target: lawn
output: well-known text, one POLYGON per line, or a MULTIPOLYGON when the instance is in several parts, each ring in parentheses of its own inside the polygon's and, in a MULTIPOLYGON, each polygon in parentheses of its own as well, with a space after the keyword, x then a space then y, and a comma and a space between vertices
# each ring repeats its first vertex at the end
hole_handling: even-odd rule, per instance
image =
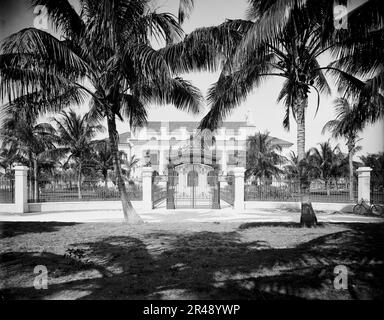
POLYGON ((0 257, 0 300, 17 299, 384 299, 384 224, 325 224, 313 229, 301 228, 294 224, 280 223, 259 224, 219 223, 178 223, 145 224, 137 227, 108 223, 79 224, 71 223, 19 223, 7 222, 0 225, 0 257), (340 263, 348 267, 348 290, 334 290, 334 267, 340 263), (33 286, 34 275, 33 270, 37 264, 48 267, 48 290, 36 290, 33 286))

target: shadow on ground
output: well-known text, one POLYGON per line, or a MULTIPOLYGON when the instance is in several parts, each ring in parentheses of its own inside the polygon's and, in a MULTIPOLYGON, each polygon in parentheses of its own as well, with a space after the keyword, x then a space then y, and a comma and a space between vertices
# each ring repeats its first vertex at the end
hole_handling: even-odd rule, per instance
MULTIPOLYGON (((0 299, 198 299, 382 299, 384 284, 384 224, 351 224, 328 234, 310 235, 317 229, 305 229, 306 236, 312 236, 311 240, 284 247, 271 247, 271 236, 284 237, 284 233, 298 232, 296 225, 280 223, 276 224, 258 224, 242 224, 230 231, 202 231, 176 232, 164 230, 148 231, 134 235, 105 236, 97 241, 72 243, 62 255, 49 252, 7 252, 1 254, 0 261, 8 279, 19 275, 18 281, 8 282, 0 292, 0 299), (45 265, 49 271, 49 287, 46 291, 34 289, 30 270, 37 265, 45 265), (341 264, 348 267, 348 290, 336 290, 333 283, 335 276, 334 267, 341 264)), ((25 226, 20 226, 21 232, 26 232, 25 226)), ((18 226, 14 225, 14 233, 18 232, 18 226)), ((329 225, 321 225, 326 229, 329 225)))
POLYGON ((61 227, 68 226, 73 226, 79 224, 71 222, 67 223, 61 222, 39 222, 39 228, 36 228, 36 223, 24 222, 18 222, 16 228, 12 227, 16 225, 14 222, 0 222, 0 239, 4 238, 13 237, 24 234, 35 233, 39 233, 54 232, 60 230, 61 227))

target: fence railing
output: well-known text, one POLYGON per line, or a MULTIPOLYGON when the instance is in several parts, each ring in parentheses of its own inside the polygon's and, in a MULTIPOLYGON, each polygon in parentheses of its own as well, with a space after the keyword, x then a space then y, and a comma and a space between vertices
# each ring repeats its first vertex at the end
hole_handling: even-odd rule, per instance
POLYGON ((370 194, 370 198, 372 203, 383 204, 384 204, 384 186, 374 185, 372 186, 371 184, 370 194))
MULTIPOLYGON (((109 181, 106 183, 100 180, 85 180, 81 182, 81 186, 79 187, 76 181, 62 179, 53 181, 45 180, 38 180, 36 185, 32 179, 28 182, 28 202, 32 203, 41 202, 55 202, 78 201, 112 201, 121 200, 117 186, 113 182, 109 181)), ((134 180, 136 181, 125 182, 126 187, 129 199, 133 201, 142 201, 142 185, 141 180, 134 180)))
POLYGON ((14 203, 15 199, 15 183, 14 178, 0 177, 0 203, 14 203))
POLYGON ((166 200, 167 194, 167 181, 166 176, 156 176, 152 178, 152 203, 154 209, 159 203, 160 203, 166 200))
POLYGON ((234 176, 230 175, 221 178, 220 187, 220 199, 223 200, 229 204, 232 205, 234 204, 235 196, 235 191, 234 186, 235 188, 234 180, 234 176))
POLYGON ((327 185, 320 181, 312 181, 308 188, 303 188, 298 180, 280 180, 276 181, 259 181, 256 183, 251 184, 249 183, 245 185, 245 201, 283 201, 287 202, 294 201, 292 202, 300 201, 301 197, 305 189, 305 195, 309 197, 312 202, 334 202, 338 203, 343 202, 353 202, 357 201, 357 182, 354 180, 354 193, 353 200, 350 199, 349 186, 349 182, 344 181, 342 182, 333 182, 327 185))

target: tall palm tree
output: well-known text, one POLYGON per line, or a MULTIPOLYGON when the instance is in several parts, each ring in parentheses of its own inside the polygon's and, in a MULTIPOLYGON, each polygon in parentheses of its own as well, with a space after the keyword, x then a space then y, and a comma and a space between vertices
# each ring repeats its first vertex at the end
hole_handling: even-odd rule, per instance
POLYGON ((267 179, 271 179, 274 177, 278 177, 283 171, 280 167, 286 159, 280 153, 282 149, 281 146, 275 143, 276 138, 270 137, 269 132, 264 133, 259 133, 249 137, 247 139, 246 174, 247 179, 252 176, 263 180, 267 179))
POLYGON ((54 107, 59 110, 60 104, 55 103, 64 95, 68 103, 81 101, 86 94, 91 97, 92 116, 106 119, 110 144, 125 220, 134 223, 142 221, 135 211, 129 199, 121 172, 121 164, 118 147, 118 133, 116 127, 116 118, 128 121, 131 128, 145 125, 147 117, 146 107, 149 103, 172 104, 180 109, 198 113, 201 102, 201 96, 198 90, 187 81, 175 76, 168 64, 162 51, 156 51, 151 46, 151 40, 156 39, 170 44, 182 38, 182 30, 175 17, 168 13, 158 13, 150 9, 149 0, 85 0, 80 2, 80 13, 75 10, 68 0, 32 0, 33 5, 45 5, 48 16, 54 27, 60 32, 60 40, 47 32, 33 28, 24 29, 12 35, 5 40, 1 50, 0 68, 1 86, 1 98, 6 93, 12 101, 30 94, 37 100, 46 102, 43 107, 48 110, 54 107))
POLYGON ((330 131, 333 137, 337 139, 340 138, 345 138, 348 151, 349 175, 349 192, 350 200, 354 200, 354 190, 353 155, 360 149, 356 145, 358 138, 358 133, 362 128, 362 122, 356 121, 354 114, 354 110, 355 106, 352 106, 346 98, 337 98, 334 105, 336 112, 336 118, 327 122, 324 126, 322 132, 324 135, 325 131, 330 131))
POLYGON ((91 140, 96 137, 96 135, 104 130, 103 126, 98 123, 94 119, 90 118, 90 114, 88 113, 83 116, 77 114, 72 110, 69 111, 64 111, 60 112, 61 118, 53 119, 57 127, 58 144, 59 146, 53 151, 62 155, 67 155, 66 165, 67 164, 74 160, 76 165, 78 193, 78 198, 82 199, 81 185, 82 181, 82 175, 85 165, 89 163, 91 152, 96 142, 91 140))
MULTIPOLYGON (((242 34, 241 39, 233 50, 232 54, 226 62, 218 80, 210 89, 208 95, 208 101, 211 105, 211 109, 201 122, 201 128, 216 129, 227 115, 244 100, 255 87, 259 86, 266 79, 272 77, 280 77, 286 79, 278 97, 278 102, 283 101, 285 106, 285 115, 283 121, 283 127, 289 130, 291 114, 296 121, 297 125, 297 154, 299 162, 305 161, 305 115, 308 104, 308 95, 311 89, 318 95, 317 108, 319 107, 320 93, 330 94, 330 88, 323 72, 323 68, 318 61, 318 57, 326 51, 323 42, 323 26, 321 16, 311 17, 303 15, 299 7, 295 7, 291 12, 287 24, 278 37, 255 44, 249 35, 260 22, 257 9, 252 16, 254 21, 234 21, 231 27, 228 23, 226 28, 231 28, 239 31, 241 26, 242 34)), ((313 225, 316 219, 310 202, 306 194, 308 184, 301 178, 302 182, 301 189, 303 193, 302 203, 307 201, 312 214, 313 225)))
POLYGON ((332 180, 341 176, 342 174, 342 166, 344 157, 341 152, 338 145, 332 148, 329 141, 319 144, 319 148, 310 148, 310 154, 309 161, 311 164, 311 166, 314 170, 317 177, 324 181, 328 197, 330 194, 330 184, 332 180))

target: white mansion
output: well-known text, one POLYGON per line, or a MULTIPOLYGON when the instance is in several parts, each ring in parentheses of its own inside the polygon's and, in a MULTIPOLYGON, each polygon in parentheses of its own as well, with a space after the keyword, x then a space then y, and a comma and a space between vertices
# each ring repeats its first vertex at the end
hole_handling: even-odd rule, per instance
MULTIPOLYGON (((214 167, 218 168, 221 173, 225 175, 230 172, 235 166, 241 166, 245 167, 246 147, 245 148, 247 136, 255 135, 258 131, 255 126, 246 121, 230 122, 224 122, 220 129, 219 129, 211 135, 203 137, 198 134, 198 122, 183 122, 171 121, 169 122, 160 121, 156 122, 148 122, 147 126, 135 132, 128 132, 124 133, 119 136, 119 149, 125 152, 129 158, 134 155, 140 160, 138 166, 132 170, 132 178, 140 178, 143 166, 149 165, 160 175, 167 174, 168 164, 174 164, 178 165, 179 169, 184 166, 184 170, 177 170, 179 175, 191 171, 186 166, 195 165, 193 170, 204 175, 214 167), (196 169, 196 165, 201 167, 196 169)), ((280 139, 275 139, 274 143, 279 144, 283 149, 282 154, 285 155, 289 149, 294 144, 280 139)))

